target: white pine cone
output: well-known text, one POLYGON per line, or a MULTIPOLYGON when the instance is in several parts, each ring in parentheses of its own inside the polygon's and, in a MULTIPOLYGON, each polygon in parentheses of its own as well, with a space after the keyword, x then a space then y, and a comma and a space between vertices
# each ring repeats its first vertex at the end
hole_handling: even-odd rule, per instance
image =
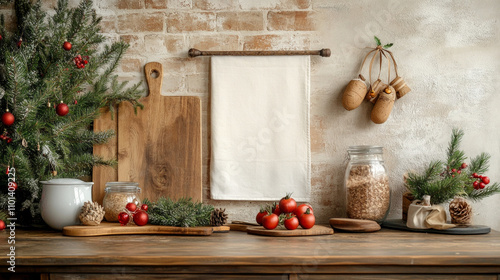
POLYGON ((99 225, 100 223, 103 219, 105 212, 103 207, 101 206, 96 202, 94 202, 88 201, 87 203, 86 201, 82 207, 82 210, 79 216, 80 220, 84 225, 95 226, 99 225))

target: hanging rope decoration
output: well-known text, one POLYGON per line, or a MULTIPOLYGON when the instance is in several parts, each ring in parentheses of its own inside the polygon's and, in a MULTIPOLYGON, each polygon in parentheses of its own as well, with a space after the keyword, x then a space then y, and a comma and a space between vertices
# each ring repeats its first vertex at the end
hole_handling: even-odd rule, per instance
POLYGON ((383 46, 378 38, 374 36, 377 45, 374 49, 370 50, 364 58, 359 70, 358 78, 351 80, 343 93, 342 104, 345 109, 349 111, 356 109, 365 99, 375 104, 371 113, 371 120, 377 124, 382 124, 388 119, 392 110, 395 100, 400 98, 412 90, 406 84, 404 80, 398 75, 397 65, 393 53, 387 49, 394 45, 391 43, 383 46), (388 69, 387 80, 387 85, 379 78, 382 71, 382 67, 383 57, 387 60, 388 69), (366 84, 365 79, 361 73, 365 64, 370 56, 369 70, 369 89, 366 84), (372 70, 376 57, 379 57, 379 66, 377 79, 372 83, 372 70), (393 65, 396 77, 391 82, 391 60, 393 65))

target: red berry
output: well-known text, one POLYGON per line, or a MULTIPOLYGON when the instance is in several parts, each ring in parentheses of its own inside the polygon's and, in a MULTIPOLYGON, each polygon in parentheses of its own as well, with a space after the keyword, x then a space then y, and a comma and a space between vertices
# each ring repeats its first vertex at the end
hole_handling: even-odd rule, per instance
POLYGON ((0 230, 4 230, 6 227, 6 225, 4 221, 2 220, 0 220, 0 230))
POLYGON ((453 174, 454 173, 458 171, 454 168, 451 170, 453 174))
POLYGON ((126 204, 126 209, 132 212, 135 212, 137 209, 137 205, 135 203, 131 202, 126 204))
POLYGON ((13 141, 12 138, 8 137, 6 141, 7 143, 11 143, 13 141))
POLYGON ((119 221, 121 225, 125 225, 128 224, 130 218, 129 214, 128 214, 125 212, 120 212, 118 216, 118 221, 119 221))
POLYGON ((480 189, 484 189, 486 185, 484 184, 486 183, 481 182, 480 184, 479 182, 479 187, 480 189))
POLYGON ((17 41, 17 47, 20 48, 22 44, 22 39, 19 39, 18 43, 17 41))
POLYGON ((479 181, 474 181, 473 184, 473 186, 476 190, 479 186, 479 181))
POLYGON ((69 42, 65 41, 63 44, 63 49, 67 51, 71 50, 72 46, 73 45, 69 42))
POLYGON ((462 163, 461 168, 462 169, 468 168, 467 167, 468 165, 466 163, 462 163))
POLYGON ((489 184, 490 182, 490 181, 489 177, 485 176, 484 176, 481 178, 483 183, 485 184, 489 184))
POLYGON ((461 174, 461 170, 458 170, 457 173, 460 174, 461 174))
POLYGON ((476 173, 474 173, 472 174, 473 178, 478 178, 478 174, 476 173))
POLYGON ((142 204, 141 207, 142 210, 147 211, 148 209, 148 205, 146 204, 142 204))
POLYGON ((86 60, 82 61, 85 63, 83 64, 88 64, 88 61, 86 60))

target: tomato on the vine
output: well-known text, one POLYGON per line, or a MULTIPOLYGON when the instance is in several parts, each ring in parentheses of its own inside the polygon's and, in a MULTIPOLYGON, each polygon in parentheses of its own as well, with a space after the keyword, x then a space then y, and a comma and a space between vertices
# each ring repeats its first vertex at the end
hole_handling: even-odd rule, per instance
POLYGON ((266 211, 262 209, 261 209, 259 213, 257 214, 256 218, 256 222, 260 225, 262 225, 262 220, 264 216, 268 214, 267 211, 266 211))
POLYGON ((299 225, 299 221, 297 217, 295 216, 290 216, 292 217, 287 217, 284 222, 284 225, 286 229, 291 230, 295 230, 299 225))
POLYGON ((302 228, 307 229, 309 229, 313 227, 315 223, 315 216, 311 213, 310 209, 307 209, 305 213, 299 218, 299 222, 302 228))
POLYGON ((310 209, 310 213, 313 214, 313 209, 311 205, 307 204, 302 204, 298 206, 297 206, 293 213, 298 217, 300 218, 301 215, 305 213, 307 209, 310 209))
POLYGON ((288 194, 280 200, 279 205, 279 207, 282 213, 290 213, 294 211, 297 206, 297 205, 296 201, 292 198, 291 199, 291 194, 292 193, 288 194))
POLYGON ((263 227, 269 230, 275 229, 278 225, 279 224, 279 220, 278 215, 274 214, 270 214, 263 217, 262 222, 263 227))

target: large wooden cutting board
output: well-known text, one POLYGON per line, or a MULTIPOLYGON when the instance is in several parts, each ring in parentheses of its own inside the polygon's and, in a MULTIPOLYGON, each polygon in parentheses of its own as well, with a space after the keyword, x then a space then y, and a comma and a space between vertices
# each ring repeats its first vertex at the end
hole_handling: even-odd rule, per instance
POLYGON ((94 236, 117 235, 140 234, 150 234, 173 235, 198 235, 196 236, 210 235, 215 232, 229 232, 229 227, 225 226, 215 227, 184 227, 162 226, 149 224, 142 226, 130 225, 122 226, 118 223, 103 222, 99 225, 95 226, 86 226, 82 225, 72 226, 67 226, 63 228, 63 234, 67 236, 76 236, 85 237, 94 236))
MULTIPOLYGON (((177 199, 183 197, 189 197, 196 201, 202 201, 201 108, 201 103, 199 97, 191 96, 162 96, 161 91, 163 70, 161 63, 152 62, 145 65, 144 69, 149 89, 149 95, 139 100, 144 106, 144 110, 138 109, 136 115, 131 104, 123 103, 118 107, 117 126, 117 142, 115 146, 118 157, 117 180, 138 182, 142 192, 142 198, 147 198, 154 201, 161 196, 177 199)), ((100 181, 113 179, 112 172, 108 173, 101 172, 94 175, 94 181, 98 187, 94 189, 94 200, 100 201, 104 194, 103 187, 106 182, 100 181)), ((97 129, 112 126, 110 118, 103 119, 104 115, 99 121, 97 129)), ((109 149, 99 148, 97 154, 104 152, 109 153, 109 149)))

